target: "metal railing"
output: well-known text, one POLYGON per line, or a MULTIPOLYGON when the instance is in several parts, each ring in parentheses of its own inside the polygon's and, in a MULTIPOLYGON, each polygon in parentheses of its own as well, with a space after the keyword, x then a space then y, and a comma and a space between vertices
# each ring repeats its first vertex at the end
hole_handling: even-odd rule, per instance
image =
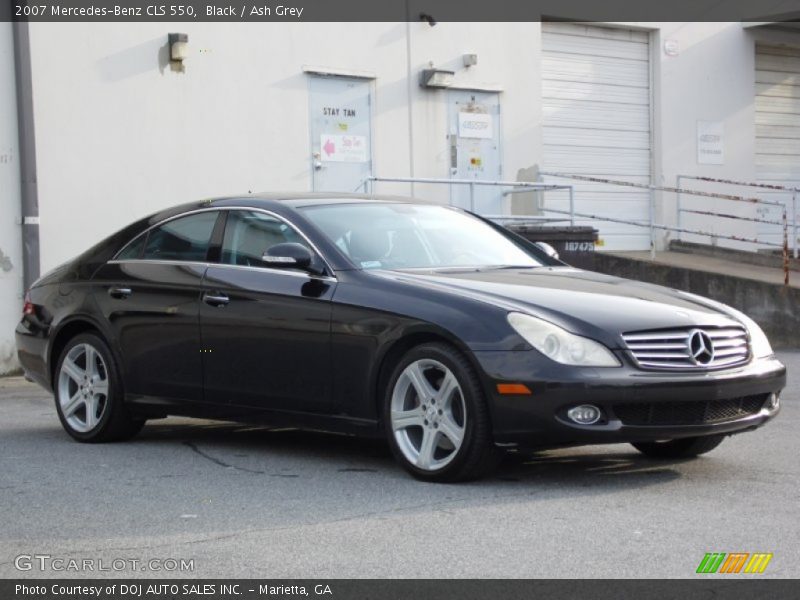
MULTIPOLYGON (((469 186, 470 194, 469 209, 475 213, 475 186, 508 187, 503 195, 528 191, 544 191, 569 190, 569 210, 562 210, 543 206, 538 208, 541 212, 566 215, 573 226, 576 218, 615 223, 648 228, 651 258, 656 257, 656 231, 665 231, 707 237, 713 240, 721 239, 782 248, 783 260, 784 284, 789 285, 789 224, 786 204, 752 197, 667 186, 663 186, 566 173, 540 171, 540 176, 649 190, 649 197, 647 222, 575 211, 575 191, 573 185, 536 182, 525 182, 406 177, 385 177, 369 176, 355 189, 373 193, 374 182, 405 183, 421 183, 469 186), (688 228, 679 222, 674 226, 656 222, 656 192, 674 193, 678 196, 684 195, 776 206, 782 209, 782 219, 778 221, 741 216, 728 213, 681 208, 681 212, 698 214, 728 219, 782 225, 783 241, 778 243, 752 238, 688 228)), ((481 215, 494 220, 536 220, 551 221, 568 219, 554 219, 536 215, 481 215)), ((797 217, 795 210, 793 224, 795 250, 797 245, 796 225, 797 217)))
MULTIPOLYGON (((539 182, 528 182, 435 178, 403 177, 385 177, 369 176, 362 181, 355 191, 363 190, 367 193, 373 193, 373 182, 439 184, 461 186, 469 186, 469 210, 475 213, 476 203, 475 191, 477 186, 500 187, 512 188, 504 191, 502 195, 534 191, 547 191, 564 190, 568 191, 570 208, 568 212, 570 224, 574 225, 575 218, 574 205, 574 186, 565 184, 547 184, 539 182)), ((562 221, 567 220, 562 218, 550 218, 540 215, 481 215, 487 218, 498 220, 525 220, 562 221)), ((549 212, 545 209, 540 209, 544 212, 549 212)))
MULTIPOLYGON (((689 180, 716 184, 720 184, 768 190, 774 192, 786 192, 792 194, 791 209, 791 218, 788 225, 791 230, 791 247, 793 258, 798 258, 799 249, 798 244, 798 209, 797 198, 800 188, 770 184, 688 175, 677 175, 676 180, 676 186, 680 189, 682 180, 689 180)), ((718 216, 714 213, 683 208, 681 195, 679 192, 676 196, 676 225, 681 226, 683 213, 689 213, 718 216)), ((783 221, 743 217, 735 217, 742 220, 783 226, 783 221)), ((786 204, 782 202, 759 199, 758 204, 785 208, 786 204)))
MULTIPOLYGON (((659 230, 696 235, 711 238, 712 240, 721 239, 781 248, 783 257, 784 284, 789 285, 789 229, 786 205, 780 202, 764 200, 760 198, 713 192, 652 184, 645 184, 588 176, 554 172, 540 172, 540 175, 545 176, 649 190, 648 226, 650 231, 650 246, 651 258, 655 258, 656 252, 655 230, 659 230), (656 191, 686 195, 765 205, 773 205, 781 208, 782 216, 780 221, 747 217, 732 214, 709 211, 700 211, 693 209, 682 209, 682 212, 689 212, 728 219, 777 224, 783 228, 782 244, 759 239, 687 228, 677 222, 675 227, 656 223, 655 218, 656 207, 655 196, 656 191)), ((583 213, 575 213, 575 216, 638 226, 644 226, 641 222, 630 220, 610 218, 600 215, 591 215, 583 213)), ((795 234, 795 247, 797 243, 795 234)))

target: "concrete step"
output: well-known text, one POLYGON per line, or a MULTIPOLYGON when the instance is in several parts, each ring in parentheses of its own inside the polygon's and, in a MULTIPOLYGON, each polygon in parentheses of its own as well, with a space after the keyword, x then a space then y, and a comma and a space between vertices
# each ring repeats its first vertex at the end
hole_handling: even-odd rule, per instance
MULTIPOLYGON (((672 240, 669 245, 669 250, 672 252, 717 258, 736 263, 767 267, 778 269, 783 269, 783 260, 782 252, 771 251, 757 252, 752 252, 705 244, 701 244, 676 240, 672 240)), ((800 260, 791 256, 791 249, 788 263, 790 270, 800 272, 800 260)))

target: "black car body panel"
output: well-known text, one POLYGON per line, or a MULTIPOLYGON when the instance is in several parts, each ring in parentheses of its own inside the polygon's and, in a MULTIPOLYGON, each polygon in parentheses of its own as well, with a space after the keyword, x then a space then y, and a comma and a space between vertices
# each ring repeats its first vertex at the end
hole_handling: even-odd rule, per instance
POLYGON ((488 399, 496 443, 532 446, 650 440, 742 431, 759 426, 778 413, 763 406, 727 419, 693 422, 627 422, 616 413, 631 403, 652 406, 648 415, 664 414, 675 402, 706 403, 715 401, 758 402, 785 387, 785 369, 775 358, 749 358, 746 363, 718 371, 682 372, 649 372, 638 367, 626 351, 621 333, 675 327, 743 326, 732 314, 715 304, 665 288, 574 269, 557 262, 511 232, 507 236, 543 262, 540 268, 364 270, 357 266, 302 213, 305 205, 408 200, 327 195, 255 196, 208 201, 173 208, 134 223, 41 278, 28 293, 35 312, 25 315, 16 330, 19 359, 29 377, 51 390, 54 364, 67 338, 90 327, 106 338, 124 375, 126 401, 144 416, 183 415, 259 421, 378 435, 380 422, 379 402, 394 361, 413 345, 437 339, 457 347, 474 366, 488 399), (318 273, 308 273, 219 264, 220 234, 216 229, 205 261, 114 260, 127 244, 166 219, 194 211, 229 211, 249 207, 291 222, 324 259, 318 273), (508 312, 528 313, 607 346, 622 365, 615 368, 575 367, 557 363, 537 351, 508 324, 508 312), (605 421, 593 426, 570 424, 563 416, 569 405, 593 403, 604 409, 605 421), (516 382, 528 385, 531 395, 499 395, 497 383, 516 382))

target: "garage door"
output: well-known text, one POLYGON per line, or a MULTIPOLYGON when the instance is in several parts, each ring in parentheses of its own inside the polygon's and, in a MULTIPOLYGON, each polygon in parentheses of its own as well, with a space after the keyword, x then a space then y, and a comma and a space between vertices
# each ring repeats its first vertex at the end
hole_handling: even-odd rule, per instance
MULTIPOLYGON (((785 186, 800 186, 800 49, 785 47, 768 46, 759 44, 756 48, 756 89, 755 108, 756 130, 756 174, 760 182, 785 186)), ((759 238, 778 243, 782 243, 782 228, 777 225, 760 224, 759 238)), ((758 207, 759 214, 770 220, 780 220, 782 215, 780 207, 758 207)), ((767 192, 759 195, 768 199, 791 203, 791 194, 778 192, 767 192)))
MULTIPOLYGON (((542 86, 544 155, 543 170, 649 184, 651 180, 651 134, 649 36, 646 32, 567 23, 543 23, 543 57, 542 86)), ((608 185, 575 183, 576 211, 648 223, 648 191, 608 185)), ((632 250, 649 248, 649 236, 647 228, 597 221, 604 249, 632 250)), ((566 194, 549 192, 544 205, 561 208, 568 207, 566 194)), ((544 180, 565 182, 551 177, 544 180)))

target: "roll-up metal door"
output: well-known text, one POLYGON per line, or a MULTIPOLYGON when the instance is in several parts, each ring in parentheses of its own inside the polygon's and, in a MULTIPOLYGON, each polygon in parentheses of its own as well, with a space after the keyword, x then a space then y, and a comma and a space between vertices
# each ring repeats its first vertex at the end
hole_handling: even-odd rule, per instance
MULTIPOLYGON (((756 87, 755 108, 756 130, 756 176, 761 183, 791 187, 800 187, 800 49, 756 44, 756 87)), ((781 226, 759 223, 759 239, 781 244, 783 232, 781 226)), ((789 204, 791 214, 792 193, 759 190, 759 196, 771 200, 778 200, 789 204)), ((771 220, 781 221, 783 211, 776 206, 758 206, 759 216, 771 220)))
MULTIPOLYGON (((649 36, 647 32, 571 23, 544 22, 542 26, 543 46, 542 87, 544 156, 542 171, 559 172, 647 184, 651 183, 651 108, 649 36)), ((649 191, 602 184, 576 182, 545 177, 545 181, 571 183, 575 185, 576 211, 648 223, 649 191)), ((632 225, 595 221, 605 249, 633 250, 649 248, 649 229, 632 225)), ((567 194, 549 191, 544 205, 560 209, 568 208, 567 194)))

